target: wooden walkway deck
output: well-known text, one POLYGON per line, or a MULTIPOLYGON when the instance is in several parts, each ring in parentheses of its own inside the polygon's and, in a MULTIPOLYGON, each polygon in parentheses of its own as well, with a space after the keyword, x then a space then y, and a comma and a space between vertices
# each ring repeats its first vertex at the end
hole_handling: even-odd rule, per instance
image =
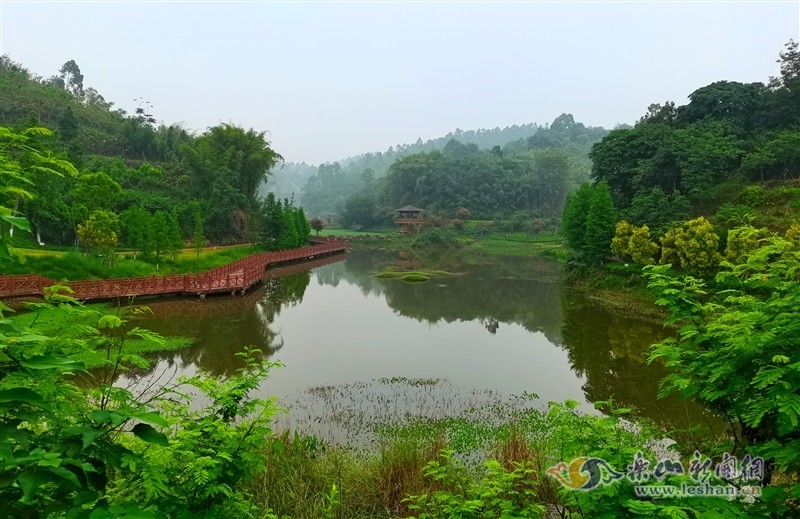
MULTIPOLYGON (((347 241, 328 241, 321 243, 317 243, 304 247, 279 251, 257 253, 220 267, 197 274, 191 274, 78 281, 62 283, 74 290, 72 296, 80 300, 95 300, 125 298, 140 296, 176 294, 191 294, 203 297, 208 294, 243 292, 261 281, 268 266, 297 261, 308 260, 347 251, 347 241)), ((0 276, 0 298, 11 297, 44 295, 47 288, 57 282, 38 275, 18 275, 16 276, 0 276)))

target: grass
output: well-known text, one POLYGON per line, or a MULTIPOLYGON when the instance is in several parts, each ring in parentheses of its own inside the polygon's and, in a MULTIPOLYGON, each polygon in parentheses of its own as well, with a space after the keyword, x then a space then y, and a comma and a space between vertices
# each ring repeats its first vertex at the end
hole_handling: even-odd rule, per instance
MULTIPOLYGON (((548 233, 534 235, 526 232, 516 232, 510 233, 492 232, 475 235, 464 233, 455 234, 461 244, 460 254, 467 255, 474 254, 496 256, 514 256, 523 257, 544 256, 560 261, 565 260, 565 251, 562 238, 556 234, 548 233)), ((382 234, 378 233, 365 233, 380 236, 372 239, 367 235, 351 242, 351 248, 382 249, 393 251, 409 251, 417 235, 403 235, 399 233, 382 234)))
POLYGON ((324 229, 318 234, 321 236, 384 236, 390 233, 385 230, 369 231, 358 231, 346 229, 324 229))
POLYGON ((549 255, 560 260, 560 255, 554 251, 563 249, 561 238, 550 235, 537 236, 524 233, 491 233, 485 237, 479 238, 461 239, 472 250, 490 255, 523 256, 549 255))
POLYGON ((375 276, 382 279, 400 279, 404 281, 413 283, 420 282, 426 282, 433 278, 446 277, 450 277, 456 275, 456 274, 442 270, 430 270, 426 269, 410 271, 405 271, 401 270, 396 267, 388 267, 375 276))
MULTIPOLYGON (((313 395, 327 413, 362 433, 372 430, 378 432, 378 443, 362 449, 320 442, 312 437, 283 432, 275 438, 265 454, 267 469, 257 477, 251 489, 254 503, 261 509, 269 510, 278 517, 301 517, 311 519, 341 517, 350 519, 416 517, 406 498, 411 495, 433 495, 441 491, 457 490, 453 480, 425 476, 426 466, 435 461, 443 462, 442 452, 453 452, 452 462, 462 464, 467 481, 478 482, 487 477, 484 462, 495 459, 508 473, 524 465, 533 471, 522 482, 534 491, 536 501, 551 506, 563 506, 554 481, 544 476, 545 470, 555 462, 573 454, 564 452, 564 439, 596 430, 603 417, 579 415, 568 405, 542 409, 535 395, 529 394, 507 398, 495 394, 473 395, 471 402, 457 403, 454 409, 446 381, 434 379, 412 379, 394 377, 363 384, 320 387, 313 395), (391 408, 389 414, 367 410, 367 419, 359 411, 363 406, 359 393, 373 394, 375 389, 386 389, 387 385, 393 389, 374 398, 376 403, 391 408), (396 402, 406 402, 416 409, 396 408, 396 402), (332 509, 330 497, 335 487, 336 498, 332 509), (432 393, 436 388, 444 389, 444 393, 432 393)), ((620 441, 627 442, 640 432, 619 430, 620 441)), ((578 440, 571 446, 585 453, 589 446, 578 440)), ((321 417, 311 412, 308 417, 318 424, 321 417)), ((289 414, 294 415, 300 410, 289 408, 289 414)))
POLYGON ((257 252, 258 248, 248 245, 211 249, 201 249, 198 260, 197 250, 185 249, 177 256, 174 267, 171 257, 162 256, 160 265, 155 265, 155 257, 143 262, 140 255, 136 258, 130 253, 119 254, 113 266, 98 257, 73 251, 63 252, 46 250, 14 249, 24 255, 24 263, 14 263, 6 266, 6 274, 39 274, 54 280, 66 280, 101 279, 135 277, 199 272, 223 265, 257 252))

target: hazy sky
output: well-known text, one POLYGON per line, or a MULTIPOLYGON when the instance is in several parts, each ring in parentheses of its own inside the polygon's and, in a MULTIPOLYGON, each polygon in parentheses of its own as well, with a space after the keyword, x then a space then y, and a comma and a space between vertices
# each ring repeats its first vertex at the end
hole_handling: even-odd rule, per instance
POLYGON ((197 131, 224 121, 268 131, 273 147, 289 161, 317 163, 368 151, 384 150, 390 145, 437 137, 457 128, 466 130, 532 122, 547 123, 565 111, 586 124, 610 127, 620 122, 633 123, 651 102, 673 100, 681 105, 692 91, 715 80, 764 81, 777 73, 776 58, 786 42, 800 33, 800 1, 781 2, 495 3, 306 3, 71 2, 57 3, 0 0, 2 51, 43 77, 53 75, 66 60, 75 59, 85 76, 84 85, 96 88, 105 98, 130 111, 140 96, 152 103, 158 121, 182 123, 197 131))

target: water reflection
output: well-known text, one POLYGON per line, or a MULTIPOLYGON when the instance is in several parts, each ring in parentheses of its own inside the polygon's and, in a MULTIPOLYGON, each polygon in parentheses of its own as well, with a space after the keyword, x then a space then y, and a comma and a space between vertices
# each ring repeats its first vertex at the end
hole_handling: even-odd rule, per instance
MULTIPOLYGON (((152 303, 154 315, 142 325, 166 335, 192 336, 198 341, 189 349, 155 355, 155 372, 192 372, 199 367, 215 375, 228 375, 241 365, 236 354, 246 345, 254 345, 271 357, 287 364, 271 376, 263 390, 308 411, 312 423, 324 409, 307 404, 316 387, 343 387, 388 377, 445 379, 468 394, 474 388, 506 394, 538 393, 544 401, 570 398, 586 403, 611 399, 671 428, 702 420, 716 426, 716 421, 699 407, 674 399, 656 400, 658 381, 665 375, 661 367, 644 363, 649 345, 670 333, 659 325, 610 313, 559 284, 559 265, 540 258, 493 258, 480 263, 457 256, 422 258, 385 252, 353 251, 347 256, 273 272, 262 288, 242 298, 211 298, 206 301, 167 301, 152 303), (455 277, 441 278, 417 285, 373 276, 388 265, 410 268, 428 267, 460 273, 455 277)), ((351 394, 345 399, 360 400, 359 395, 351 394)), ((414 410, 397 409, 404 414, 414 410)))
POLYGON ((175 352, 162 352, 153 354, 151 358, 158 361, 160 368, 186 367, 193 365, 217 376, 228 376, 243 365, 236 355, 246 346, 254 346, 261 350, 266 357, 271 357, 283 347, 283 338, 272 327, 282 309, 300 304, 311 279, 309 271, 279 275, 265 279, 264 284, 244 297, 221 297, 204 300, 167 300, 147 303, 153 314, 140 324, 165 336, 181 336, 194 338, 196 342, 191 347, 175 352))

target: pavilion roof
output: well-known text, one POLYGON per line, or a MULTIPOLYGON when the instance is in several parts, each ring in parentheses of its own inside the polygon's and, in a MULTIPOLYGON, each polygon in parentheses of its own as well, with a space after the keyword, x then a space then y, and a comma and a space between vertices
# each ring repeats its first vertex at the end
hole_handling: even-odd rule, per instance
POLYGON ((397 209, 396 208, 396 212, 421 212, 424 210, 411 205, 408 205, 401 208, 397 209))

